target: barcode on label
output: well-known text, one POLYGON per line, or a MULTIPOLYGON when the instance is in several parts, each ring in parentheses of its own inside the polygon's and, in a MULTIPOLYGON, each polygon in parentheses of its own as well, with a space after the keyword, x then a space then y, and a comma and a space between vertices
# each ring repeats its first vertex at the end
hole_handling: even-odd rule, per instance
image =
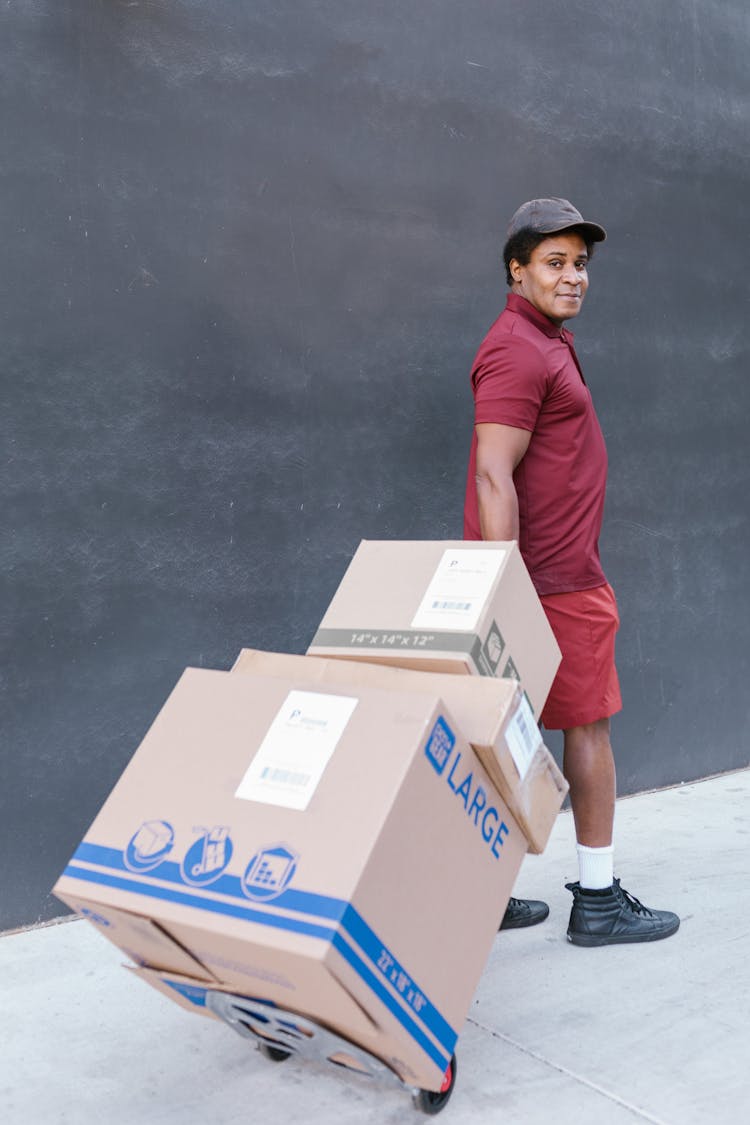
POLYGON ((287 785, 297 787, 304 787, 310 782, 310 774, 273 767, 267 767, 262 770, 261 775, 262 779, 274 783, 287 785))
POLYGON ((517 714, 516 719, 517 723, 524 740, 527 750, 532 751, 535 747, 534 742, 524 717, 520 710, 517 714))
POLYGON ((537 749, 541 744, 541 736, 534 720, 528 704, 524 696, 507 729, 506 736, 508 748, 519 772, 520 778, 524 779, 536 753, 537 749))
POLYGON ((464 612, 471 609, 471 602, 447 601, 433 601, 431 607, 434 610, 444 610, 464 612))

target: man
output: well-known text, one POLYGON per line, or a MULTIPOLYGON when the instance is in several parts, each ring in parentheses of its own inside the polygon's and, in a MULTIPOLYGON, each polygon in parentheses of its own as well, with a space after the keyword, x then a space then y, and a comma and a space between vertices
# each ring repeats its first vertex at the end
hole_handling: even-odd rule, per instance
MULTIPOLYGON (((578 315, 588 287, 587 267, 595 243, 604 241, 607 232, 597 224, 586 221, 567 199, 551 198, 525 202, 511 219, 503 255, 509 292, 506 307, 481 344, 471 374, 475 405, 475 423, 466 490, 464 538, 517 541, 562 653, 562 661, 540 720, 544 727, 564 731, 563 771, 569 783, 579 859, 579 882, 566 885, 574 895, 567 936, 572 943, 587 946, 658 940, 676 932, 680 919, 671 912, 650 910, 628 894, 614 877, 612 840, 615 802, 615 766, 610 740, 610 717, 622 708, 614 657, 614 640, 619 621, 615 599, 601 566, 598 544, 603 512, 607 469, 606 447, 566 321, 578 315)), ((550 911, 545 903, 511 899, 500 929, 515 928, 541 922, 550 911)))

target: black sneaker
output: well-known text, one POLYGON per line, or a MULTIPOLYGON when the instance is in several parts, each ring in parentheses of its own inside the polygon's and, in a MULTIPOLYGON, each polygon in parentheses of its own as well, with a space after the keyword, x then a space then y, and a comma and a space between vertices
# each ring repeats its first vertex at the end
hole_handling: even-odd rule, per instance
POLYGON ((546 903, 536 900, 524 900, 511 897, 498 930, 504 930, 529 927, 540 923, 546 919, 549 913, 549 907, 546 903))
POLYGON ((577 945, 589 947, 614 944, 656 941, 667 937, 676 932, 680 924, 680 918, 672 912, 649 909, 621 887, 619 880, 615 879, 611 887, 603 891, 585 892, 578 883, 565 884, 574 897, 567 934, 568 940, 577 945))

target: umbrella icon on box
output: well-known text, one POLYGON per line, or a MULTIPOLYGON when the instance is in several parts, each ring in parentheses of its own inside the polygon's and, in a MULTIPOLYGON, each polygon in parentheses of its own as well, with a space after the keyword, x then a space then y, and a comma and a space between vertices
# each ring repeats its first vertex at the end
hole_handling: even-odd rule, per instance
POLYGON ((125 866, 133 872, 143 872, 151 870, 160 864, 172 850, 174 843, 174 830, 168 822, 160 820, 151 820, 143 823, 128 843, 123 855, 125 866))

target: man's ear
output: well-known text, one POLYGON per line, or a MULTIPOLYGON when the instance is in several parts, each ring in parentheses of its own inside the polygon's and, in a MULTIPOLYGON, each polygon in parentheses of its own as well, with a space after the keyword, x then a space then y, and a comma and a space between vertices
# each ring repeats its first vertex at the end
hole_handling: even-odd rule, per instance
POLYGON ((514 282, 519 282, 521 279, 521 273, 522 267, 517 259, 514 258, 509 261, 509 268, 511 276, 514 282))

